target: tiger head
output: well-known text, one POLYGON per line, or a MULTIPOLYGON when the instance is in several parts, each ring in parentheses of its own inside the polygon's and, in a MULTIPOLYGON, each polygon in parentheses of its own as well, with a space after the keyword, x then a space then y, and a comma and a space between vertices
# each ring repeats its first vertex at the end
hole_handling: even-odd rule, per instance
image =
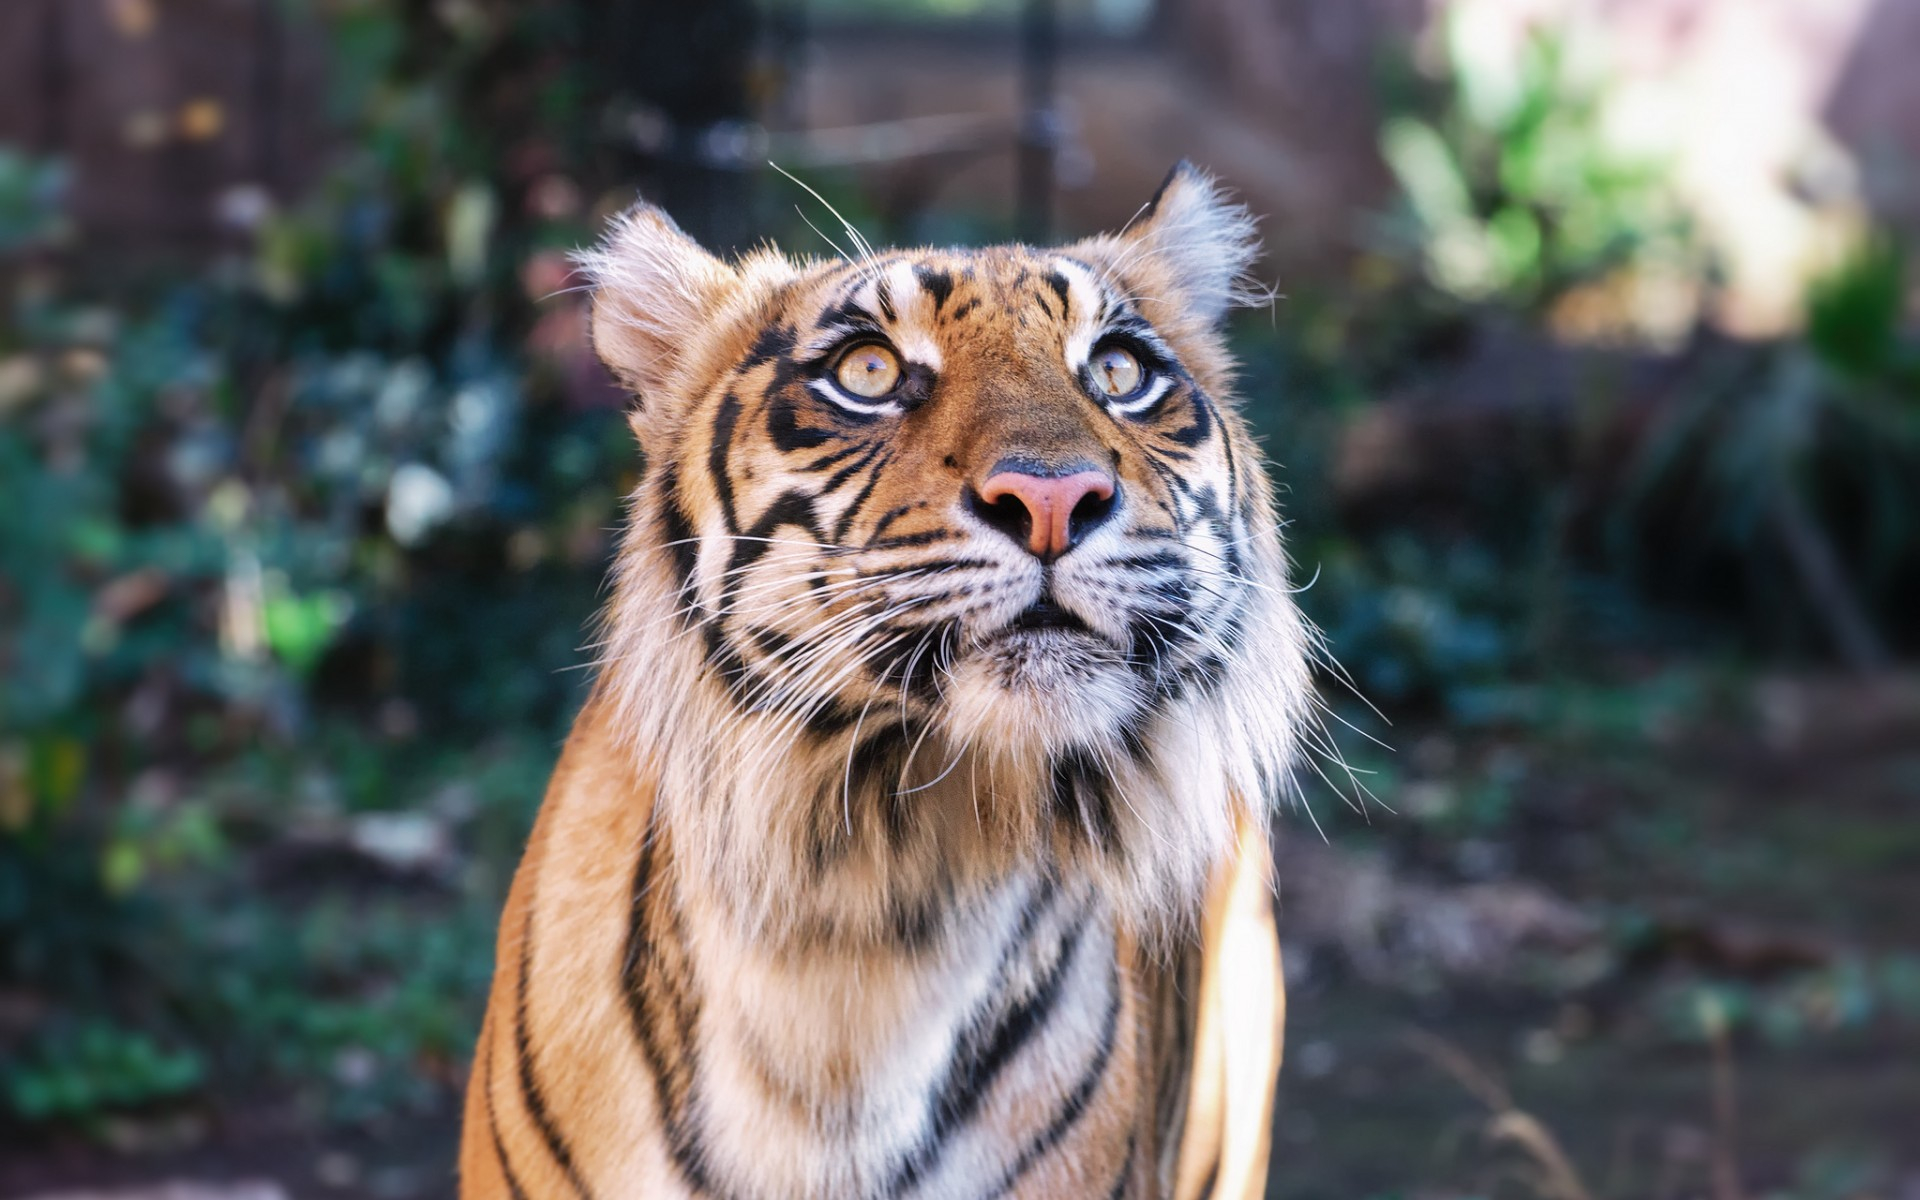
POLYGON ((595 348, 639 403, 630 416, 644 456, 607 618, 603 679, 625 733, 661 779, 661 806, 722 889, 755 921, 810 919, 832 928, 899 923, 904 896, 985 889, 1011 863, 1092 875, 1141 924, 1190 909, 1242 816, 1259 811, 1285 780, 1308 693, 1305 627, 1289 596, 1284 556, 1261 458, 1227 396, 1232 368, 1218 328, 1257 249, 1252 218, 1184 163, 1125 231, 1064 246, 864 252, 843 261, 796 261, 766 249, 729 263, 704 252, 655 207, 630 209, 582 263, 593 281, 595 348))

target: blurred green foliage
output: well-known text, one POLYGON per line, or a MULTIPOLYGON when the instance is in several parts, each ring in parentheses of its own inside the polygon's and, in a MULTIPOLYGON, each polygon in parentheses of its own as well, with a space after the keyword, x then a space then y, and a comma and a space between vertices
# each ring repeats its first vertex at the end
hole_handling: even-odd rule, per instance
MULTIPOLYGON (((1662 608, 1735 615, 1719 625, 1749 651, 1836 657, 1859 669, 1881 669, 1912 642, 1911 611, 1920 598, 1920 351, 1913 329, 1916 280, 1898 238, 1872 229, 1807 294, 1803 332, 1774 343, 1727 343, 1704 324, 1719 285, 1715 253, 1692 225, 1651 102, 1609 72, 1601 30, 1530 27, 1518 34, 1489 11, 1467 4, 1448 9, 1428 59, 1394 77, 1380 146, 1402 194, 1379 245, 1395 284, 1370 288, 1369 304, 1394 316, 1338 318, 1326 359, 1385 363, 1348 390, 1387 391, 1423 371, 1454 369, 1491 328, 1531 330, 1510 340, 1513 429, 1557 451, 1504 464, 1524 477, 1470 512, 1482 543, 1503 553, 1476 574, 1517 601, 1493 620, 1536 661, 1569 631, 1603 625, 1658 636, 1650 613, 1662 608), (1593 395, 1561 396, 1525 371, 1555 361, 1534 347, 1565 336, 1581 342, 1593 395), (1637 396, 1621 383, 1647 361, 1669 363, 1657 397, 1637 396), (1512 589, 1513 580, 1560 580, 1560 594, 1512 589), (1608 622, 1583 620, 1596 604, 1611 610, 1608 622)), ((1472 557, 1451 548, 1409 577, 1433 581, 1472 557)))
POLYGON ((1466 5, 1448 9, 1441 25, 1441 62, 1431 78, 1409 75, 1381 135, 1381 154, 1401 187, 1426 274, 1441 290, 1466 301, 1546 306, 1573 288, 1618 272, 1655 269, 1684 273, 1699 272, 1706 264, 1689 237, 1683 207, 1658 151, 1634 144, 1610 118, 1608 79, 1591 40, 1534 30, 1515 48, 1486 26, 1499 18, 1466 5))
POLYGON ((1812 627, 1829 650, 1863 668, 1885 666, 1891 640, 1907 627, 1920 574, 1920 342, 1911 335, 1907 303, 1915 284, 1900 245, 1886 234, 1869 235, 1810 291, 1803 338, 1781 345, 1719 355, 1701 380, 1653 422, 1623 494, 1625 514, 1645 521, 1686 515, 1686 546, 1695 570, 1731 570, 1748 579, 1769 581, 1753 588, 1759 624, 1812 627))
POLYGON ((262 211, 246 239, 203 273, 112 294, 62 267, 61 169, 9 152, 0 155, 0 244, 12 308, 0 336, 0 877, 0 1056, 0 1108, 38 1122, 149 1104, 218 1082, 300 1081, 320 1110, 349 1115, 442 1089, 472 1036, 489 968, 492 920, 551 752, 585 676, 577 668, 621 493, 637 466, 610 391, 532 338, 542 292, 565 285, 565 263, 543 250, 582 242, 588 215, 575 203, 534 211, 501 187, 519 136, 543 133, 545 187, 564 191, 583 121, 570 73, 554 58, 574 32, 544 11, 491 10, 476 22, 418 23, 407 5, 359 4, 326 9, 343 153, 325 185, 295 208, 262 211), (500 87, 532 89, 532 129, 491 127, 482 113, 500 87))

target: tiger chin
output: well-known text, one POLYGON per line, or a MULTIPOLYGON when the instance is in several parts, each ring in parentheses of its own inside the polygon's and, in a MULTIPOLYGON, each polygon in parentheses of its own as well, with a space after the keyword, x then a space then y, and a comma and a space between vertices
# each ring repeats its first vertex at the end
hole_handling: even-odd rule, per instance
POLYGON ((581 263, 594 284, 593 343, 627 390, 644 469, 627 515, 593 688, 555 772, 503 914, 494 983, 468 1089, 461 1163, 462 1197, 952 1198, 1261 1196, 1284 1012, 1265 825, 1309 700, 1306 627, 1293 604, 1268 478, 1230 394, 1232 366, 1219 331, 1257 249, 1251 217, 1184 163, 1124 230, 1056 248, 869 250, 836 261, 795 260, 769 249, 722 262, 646 204, 626 212, 581 263))

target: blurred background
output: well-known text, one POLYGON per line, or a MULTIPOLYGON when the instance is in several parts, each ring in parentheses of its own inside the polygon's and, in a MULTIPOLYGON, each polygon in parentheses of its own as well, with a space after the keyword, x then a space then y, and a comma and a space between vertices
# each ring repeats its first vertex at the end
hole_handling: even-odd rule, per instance
POLYGON ((1920 227, 1920 0, 6 0, 0 22, 0 1196, 199 1200, 450 1198, 458 1097, 490 970, 495 913, 585 677, 583 646, 635 461, 616 392, 592 358, 567 253, 642 191, 711 245, 828 254, 836 223, 767 159, 804 178, 877 243, 1063 237, 1125 222, 1180 156, 1217 171, 1263 219, 1278 302, 1236 321, 1244 403, 1275 466, 1308 610, 1345 668, 1321 681, 1337 715, 1278 823, 1292 1017, 1270 1195, 1287 1199, 1917 1200, 1920 1192, 1920 274, 1902 251, 1920 227))

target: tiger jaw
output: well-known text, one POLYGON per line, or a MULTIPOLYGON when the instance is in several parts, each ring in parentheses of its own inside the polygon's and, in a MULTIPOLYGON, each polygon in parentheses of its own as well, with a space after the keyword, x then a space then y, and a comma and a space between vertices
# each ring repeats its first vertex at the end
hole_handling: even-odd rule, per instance
POLYGON ((1090 632, 1068 628, 1023 628, 1016 625, 1005 628, 955 664, 946 693, 943 716, 956 742, 977 745, 996 755, 1020 759, 1041 757, 1112 735, 1138 716, 1147 698, 1139 680, 1114 644, 1090 632))

